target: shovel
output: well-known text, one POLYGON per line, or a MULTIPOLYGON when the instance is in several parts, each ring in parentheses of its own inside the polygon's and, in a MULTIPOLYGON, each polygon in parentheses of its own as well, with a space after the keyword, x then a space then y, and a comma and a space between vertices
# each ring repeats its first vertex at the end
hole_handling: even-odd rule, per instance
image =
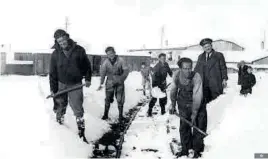
POLYGON ((75 90, 80 89, 87 84, 84 84, 86 83, 78 85, 77 85, 70 88, 65 89, 57 92, 58 93, 52 94, 50 94, 50 95, 46 97, 46 99, 53 98, 54 98, 65 93, 70 92, 75 90))

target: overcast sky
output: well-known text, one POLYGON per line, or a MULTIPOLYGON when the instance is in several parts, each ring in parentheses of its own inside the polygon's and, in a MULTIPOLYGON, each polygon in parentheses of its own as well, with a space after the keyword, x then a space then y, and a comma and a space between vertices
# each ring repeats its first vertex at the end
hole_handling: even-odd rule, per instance
POLYGON ((153 48, 160 47, 160 40, 161 26, 165 24, 165 35, 169 42, 170 47, 187 45, 199 43, 202 38, 209 37, 216 39, 222 38, 236 42, 250 49, 259 49, 261 40, 263 36, 263 30, 268 28, 268 0, 41 0, 0 0, 0 43, 8 44, 11 43, 13 49, 47 49, 53 45, 53 33, 58 28, 64 28, 65 15, 70 19, 69 33, 74 40, 87 47, 92 51, 103 51, 103 48, 108 45, 113 45, 119 48, 141 48, 144 43, 147 48, 153 48))

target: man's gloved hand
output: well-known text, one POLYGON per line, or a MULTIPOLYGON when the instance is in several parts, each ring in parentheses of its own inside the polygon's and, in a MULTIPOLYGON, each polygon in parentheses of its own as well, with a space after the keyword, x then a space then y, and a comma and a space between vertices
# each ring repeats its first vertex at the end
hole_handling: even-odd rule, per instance
POLYGON ((97 89, 97 91, 100 91, 103 87, 104 86, 100 85, 99 86, 97 89))
POLYGON ((91 83, 90 81, 85 81, 86 86, 85 84, 86 87, 90 87, 91 83))
POLYGON ((227 81, 224 79, 222 83, 224 89, 225 88, 227 87, 227 81))

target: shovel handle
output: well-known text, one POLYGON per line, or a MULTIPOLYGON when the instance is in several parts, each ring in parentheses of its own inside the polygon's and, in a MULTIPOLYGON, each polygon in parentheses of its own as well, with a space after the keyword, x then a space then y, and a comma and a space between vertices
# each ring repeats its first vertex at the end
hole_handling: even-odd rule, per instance
POLYGON ((65 89, 58 92, 53 95, 54 94, 50 94, 50 95, 46 97, 46 99, 50 98, 54 98, 62 94, 76 90, 81 88, 86 85, 85 83, 83 84, 77 85, 70 88, 65 89))

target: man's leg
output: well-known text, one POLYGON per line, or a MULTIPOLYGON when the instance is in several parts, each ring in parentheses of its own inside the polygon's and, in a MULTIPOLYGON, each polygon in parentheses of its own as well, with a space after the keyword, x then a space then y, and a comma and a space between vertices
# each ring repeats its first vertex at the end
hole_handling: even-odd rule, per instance
POLYGON ((160 98, 159 100, 159 104, 161 108, 161 114, 164 115, 166 111, 165 110, 165 106, 167 103, 167 96, 163 98, 160 98))
MULTIPOLYGON (((54 103, 55 105, 54 106, 56 114, 56 120, 59 124, 63 124, 64 120, 64 115, 65 115, 68 103, 68 94, 66 93, 63 94, 55 98, 54 99, 55 102, 54 103)), ((63 90, 67 88, 67 85, 63 84, 64 83, 60 83, 58 84, 59 90, 63 90)))
POLYGON ((157 100, 157 98, 152 97, 149 103, 149 105, 148 112, 147 112, 149 117, 152 116, 152 110, 157 100))
POLYGON ((118 85, 115 90, 115 94, 117 101, 118 105, 119 117, 119 121, 122 121, 123 117, 123 107, 125 100, 125 92, 124 85, 118 85))
MULTIPOLYGON (((180 129, 179 127, 180 136, 182 147, 182 151, 178 154, 176 155, 179 157, 183 156, 188 155, 188 150, 192 148, 192 134, 190 125, 185 122, 182 120, 180 120, 180 129)), ((191 116, 191 110, 189 108, 183 107, 179 109, 179 111, 180 115, 189 121, 191 120, 190 114, 191 116)))
POLYGON ((105 101, 105 105, 104 114, 102 118, 104 120, 108 119, 109 109, 110 109, 110 105, 113 101, 114 95, 114 87, 106 87, 106 91, 105 92, 106 96, 105 101))
POLYGON ((83 140, 86 142, 87 142, 85 138, 84 131, 85 133, 85 123, 84 118, 83 99, 83 88, 72 91, 68 93, 69 98, 69 102, 75 116, 76 116, 76 120, 78 129, 78 134, 81 139, 83 136, 83 140))
MULTIPOLYGON (((193 135, 193 148, 195 152, 195 156, 198 157, 200 157, 202 152, 204 151, 204 140, 203 140, 205 136, 196 130, 194 128, 193 135)), ((207 111, 205 106, 204 104, 201 106, 196 119, 196 126, 203 131, 206 132, 207 128, 207 111)))

